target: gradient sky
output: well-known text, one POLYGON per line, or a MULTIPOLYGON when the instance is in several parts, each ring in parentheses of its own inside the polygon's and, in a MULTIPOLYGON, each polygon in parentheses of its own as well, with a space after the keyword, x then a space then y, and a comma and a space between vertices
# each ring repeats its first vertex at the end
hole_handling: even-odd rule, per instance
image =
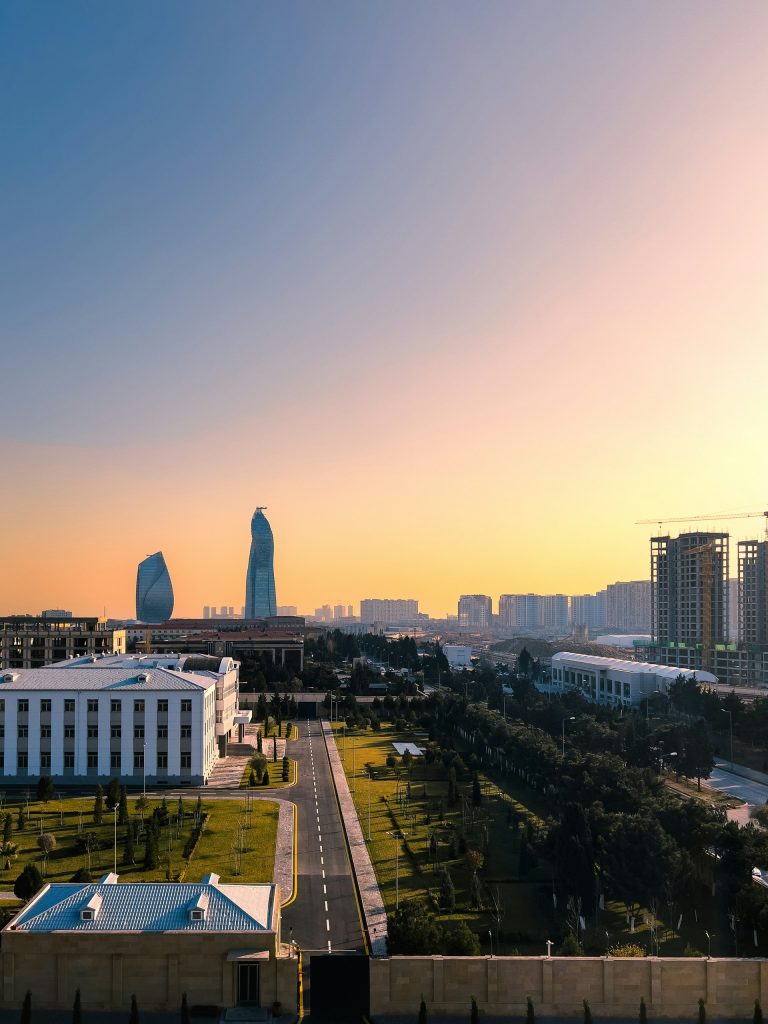
MULTIPOLYGON (((0 5, 0 449, 5 487, 0 506, 0 613, 64 606, 80 613, 133 614, 136 562, 162 548, 174 580, 177 614, 199 614, 203 603, 243 604, 251 512, 264 504, 276 538, 277 602, 301 607, 371 596, 417 597, 433 615, 452 611, 461 592, 588 592, 614 580, 647 577, 649 530, 637 518, 768 507, 768 6, 763 0, 648 2, 284 2, 9 2, 0 5)), ((758 535, 756 520, 731 524, 735 537, 758 535)))

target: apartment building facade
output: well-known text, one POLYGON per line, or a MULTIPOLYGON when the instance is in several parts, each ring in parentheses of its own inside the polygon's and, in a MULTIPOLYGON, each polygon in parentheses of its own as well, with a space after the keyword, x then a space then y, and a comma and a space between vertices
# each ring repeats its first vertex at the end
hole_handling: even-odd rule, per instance
POLYGON ((0 618, 0 669, 29 669, 40 668, 67 659, 116 653, 124 655, 126 648, 126 630, 109 623, 104 617, 74 617, 68 612, 48 611, 39 616, 25 615, 8 616, 0 618))

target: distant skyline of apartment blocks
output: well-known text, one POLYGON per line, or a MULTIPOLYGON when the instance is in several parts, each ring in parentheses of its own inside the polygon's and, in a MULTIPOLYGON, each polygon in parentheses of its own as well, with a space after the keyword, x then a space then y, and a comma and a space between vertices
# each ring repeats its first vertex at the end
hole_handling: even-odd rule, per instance
POLYGON ((297 606, 287 605, 278 605, 277 610, 277 616, 298 616, 298 611, 297 606))
POLYGON ((461 595, 458 602, 458 623, 460 627, 482 629, 490 628, 492 621, 492 598, 486 595, 474 594, 474 595, 461 595))
POLYGON ((362 599, 360 603, 360 621, 366 623, 370 622, 395 623, 412 621, 419 617, 418 599, 362 599))
POLYGON ((711 644, 727 643, 729 630, 729 593, 728 572, 729 538, 728 533, 696 531, 680 534, 676 539, 668 536, 651 538, 651 631, 653 639, 658 645, 679 644, 694 648, 708 638, 711 644))
POLYGON ((545 595, 529 593, 527 594, 504 594, 499 597, 499 625, 509 629, 555 631, 567 630, 569 621, 569 597, 563 594, 545 595))
POLYGON ((220 607, 207 605, 203 607, 203 619, 227 619, 244 618, 245 607, 241 605, 240 614, 236 616, 234 606, 221 605, 220 607))

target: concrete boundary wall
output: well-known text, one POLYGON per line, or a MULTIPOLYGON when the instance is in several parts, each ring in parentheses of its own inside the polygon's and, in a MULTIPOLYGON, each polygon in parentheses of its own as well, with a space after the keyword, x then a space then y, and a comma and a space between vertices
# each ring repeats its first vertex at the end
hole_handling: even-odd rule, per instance
POLYGON ((323 719, 322 729, 340 809, 366 928, 367 929, 372 957, 384 956, 387 951, 387 922, 385 909, 369 853, 330 724, 323 719))
POLYGON ((583 1013, 583 1000, 587 999, 594 1016, 637 1018, 641 997, 645 1000, 649 1018, 696 1018, 699 998, 704 999, 709 1017, 751 1019, 756 999, 768 1007, 768 961, 761 959, 651 958, 446 957, 434 956, 371 959, 370 966, 370 1013, 372 1017, 416 1016, 422 996, 431 1014, 468 1018, 471 997, 476 997, 480 1011, 489 1016, 525 1016, 527 996, 532 999, 537 1017, 580 1017, 583 1013))

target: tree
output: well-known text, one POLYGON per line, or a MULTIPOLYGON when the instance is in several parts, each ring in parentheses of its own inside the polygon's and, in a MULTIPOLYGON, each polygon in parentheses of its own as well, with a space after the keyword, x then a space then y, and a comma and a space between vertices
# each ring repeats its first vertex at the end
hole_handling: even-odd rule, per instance
POLYGON ((19 831, 23 831, 26 828, 28 815, 27 814, 26 806, 22 804, 19 808, 18 812, 17 827, 19 831))
POLYGON ((284 756, 282 762, 282 782, 289 782, 289 758, 286 756, 284 756))
POLYGON ((79 987, 76 991, 73 1005, 72 1024, 81 1024, 82 1020, 81 1005, 81 995, 79 987))
POLYGON ((137 1003, 135 995, 131 995, 131 1006, 129 1020, 129 1024, 139 1024, 139 1020, 140 1021, 137 1003))
POLYGON ((3 860, 4 866, 3 870, 8 870, 11 866, 11 861, 17 857, 19 848, 17 844, 9 840, 4 840, 0 846, 0 856, 3 860))
POLYGON ((191 1024, 191 1021, 186 992, 184 992, 182 996, 180 1019, 180 1024, 191 1024))
POLYGON ((753 1024, 763 1024, 763 1015, 760 1002, 756 999, 754 1002, 753 1019, 753 1024))
POLYGON ((250 787, 254 787, 257 785, 257 781, 255 773, 251 768, 249 776, 249 783, 248 783, 250 787))
POLYGON ((82 833, 75 838, 75 843, 76 849, 87 857, 87 868, 90 873, 91 867, 91 860, 93 852, 101 849, 102 843, 97 833, 90 831, 82 833))
POLYGON ((698 1003, 698 1024, 706 1024, 706 1010, 705 1001, 703 998, 699 998, 698 1003))
POLYGON ((146 871, 155 870, 158 865, 158 855, 156 835, 154 830, 151 826, 147 831, 143 869, 146 871))
POLYGON ((439 901, 442 909, 451 911, 455 909, 456 900, 455 899, 455 891, 452 879, 448 869, 444 867, 442 872, 442 876, 440 886, 440 897, 439 901))
POLYGON ((118 778, 111 778, 106 793, 106 799, 107 809, 111 811, 118 803, 120 801, 121 793, 120 783, 118 778))
POLYGON ((55 795, 55 791, 53 782, 50 776, 41 776, 38 781, 36 791, 37 799, 47 804, 55 795))
POLYGON ((478 937, 464 920, 452 927, 444 927, 441 952, 448 956, 479 956, 481 951, 478 937))
POLYGON ((482 802, 482 793, 479 778, 476 772, 473 777, 472 788, 472 805, 475 807, 479 807, 482 802))
POLYGON ((5 843, 10 842, 13 832, 13 820, 11 814, 9 813, 5 815, 4 823, 3 840, 5 843))
POLYGON ((477 1002, 474 996, 471 997, 470 1016, 470 1024, 479 1024, 479 1012, 477 1002))
POLYGON ((526 1024, 535 1024, 535 1015, 534 1006, 531 997, 527 997, 526 1010, 526 1024))
POLYGON ((43 886, 43 879, 38 868, 33 864, 27 864, 18 877, 14 885, 14 893, 18 898, 24 902, 29 901, 43 886))
POLYGON ((425 1001, 423 995, 421 997, 418 1015, 417 1024, 427 1024, 428 1018, 427 1009, 425 1001))
POLYGON ((46 865, 49 855, 55 850, 57 843, 56 837, 51 833, 42 833, 37 838, 37 844, 41 851, 46 865))
POLYGON ((135 864, 135 856, 134 833, 133 827, 130 823, 126 830, 123 852, 123 860, 124 864, 131 865, 135 864))
POLYGON ((121 786, 119 794, 118 824, 123 825, 128 824, 129 818, 129 811, 127 790, 125 786, 121 786))
POLYGON ((592 1015, 589 1003, 586 999, 583 1002, 583 1024, 592 1024, 592 1015))
POLYGON ((647 1024, 647 1010, 645 1002, 642 996, 640 1001, 639 1016, 639 1024, 647 1024))
POLYGON ((94 805, 93 818, 93 823, 101 826, 103 818, 104 795, 102 785, 97 785, 94 805))
POLYGON ((394 955, 430 955, 442 953, 442 945, 444 936, 443 929, 434 919, 422 902, 417 900, 403 900, 394 914, 388 916, 388 934, 387 939, 389 954, 394 955))
POLYGON ((277 762, 277 755, 276 738, 273 734, 273 762, 277 762))
POLYGON ((31 992, 28 990, 25 995, 22 1006, 20 1018, 20 1024, 31 1024, 31 992))

